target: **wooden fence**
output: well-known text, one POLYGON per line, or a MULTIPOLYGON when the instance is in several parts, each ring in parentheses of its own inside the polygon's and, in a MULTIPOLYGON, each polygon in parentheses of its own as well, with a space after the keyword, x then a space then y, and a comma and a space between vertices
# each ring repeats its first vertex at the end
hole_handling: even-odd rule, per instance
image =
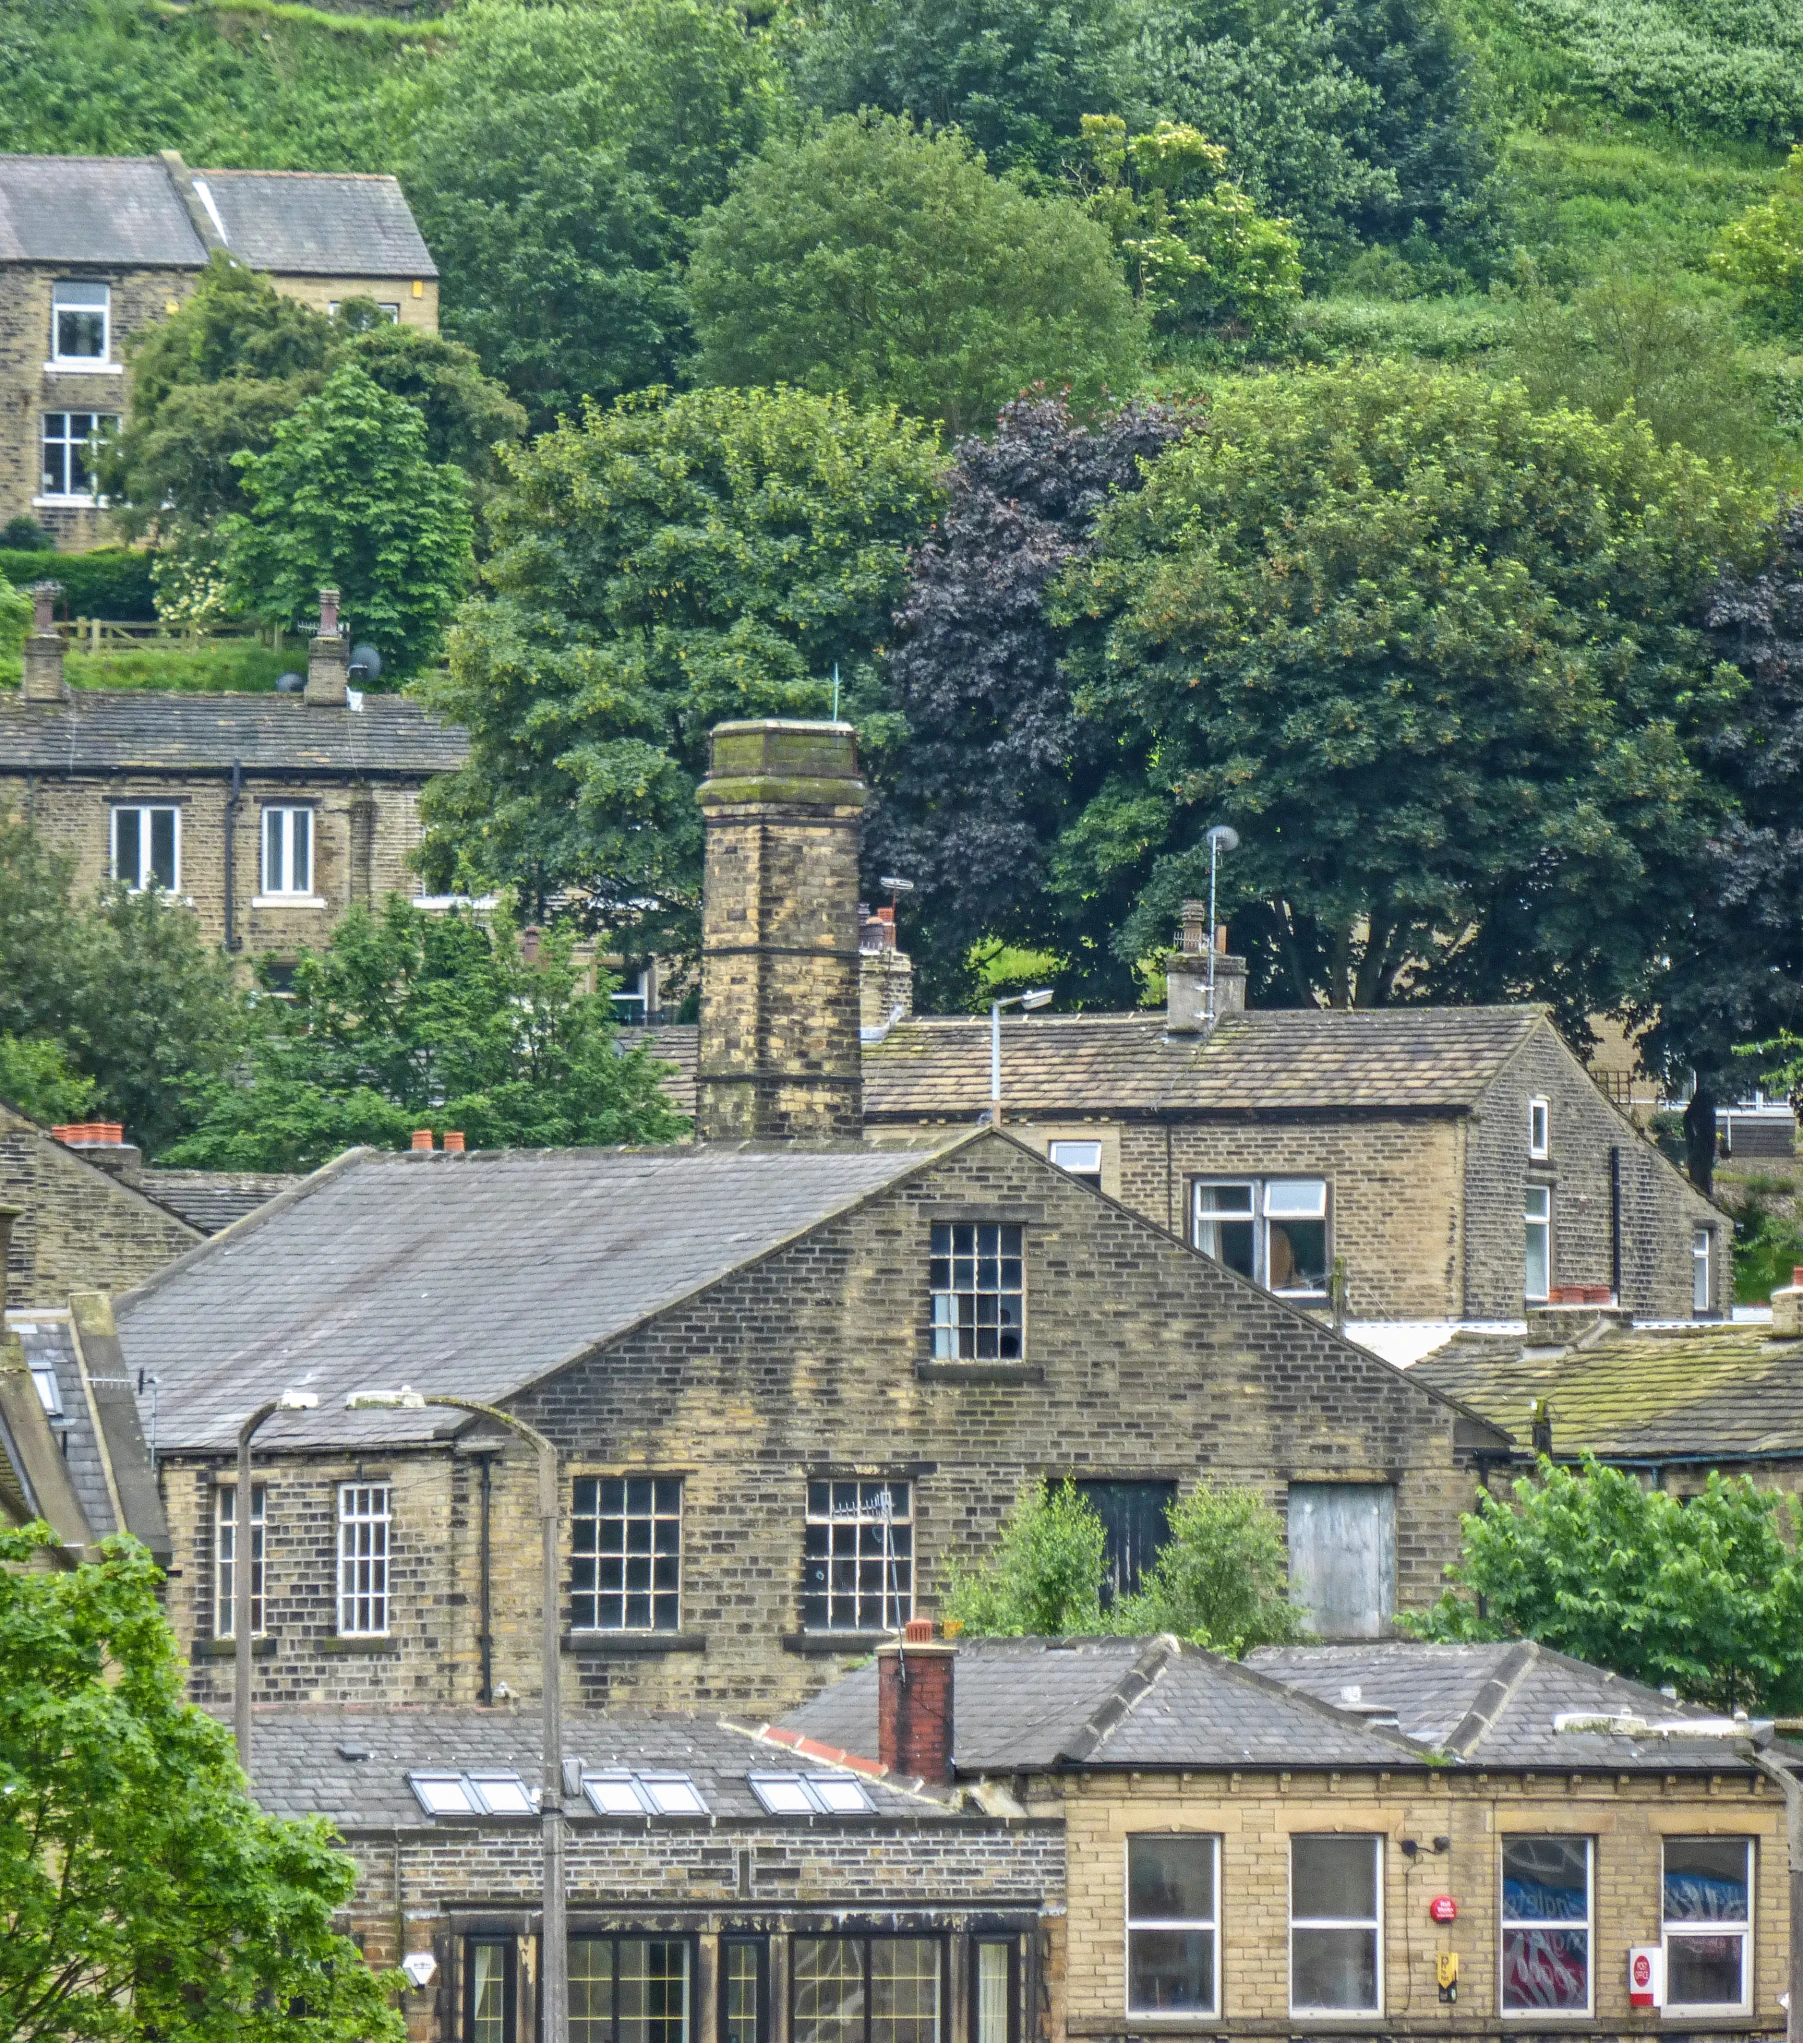
POLYGON ((74 647, 97 654, 107 648, 133 647, 169 648, 230 641, 266 643, 280 653, 286 637, 281 626, 266 627, 252 622, 225 622, 204 627, 173 627, 157 622, 79 617, 58 621, 57 628, 74 647))

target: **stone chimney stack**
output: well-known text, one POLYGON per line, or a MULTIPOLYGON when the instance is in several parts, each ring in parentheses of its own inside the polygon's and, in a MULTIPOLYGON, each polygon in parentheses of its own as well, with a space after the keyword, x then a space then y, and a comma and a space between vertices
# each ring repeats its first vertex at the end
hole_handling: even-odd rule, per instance
POLYGON ((898 950, 894 906, 880 907, 873 914, 865 904, 860 904, 860 1024, 865 1031, 886 1029, 894 1020, 913 1017, 913 971, 911 958, 898 950))
POLYGON ((1215 931, 1214 970, 1214 1012, 1209 1014, 1209 955, 1207 903, 1190 900, 1182 903, 1179 948, 1165 954, 1168 1032, 1176 1034, 1205 1033, 1221 1015, 1245 1009, 1247 967, 1245 959, 1226 954, 1226 925, 1215 931))
POLYGON ((865 788, 859 774, 855 734, 846 724, 763 721, 723 724, 712 731, 710 772, 696 794, 706 822, 697 1131, 702 1140, 857 1138, 862 1132, 857 875, 865 788))
POLYGON ((935 1639, 932 1621, 916 1618, 905 1625, 901 1643, 886 1643, 877 1649, 879 1690, 878 1759, 892 1773, 934 1785, 948 1785, 952 1776, 955 1644, 935 1639))
POLYGON ((25 700, 53 703, 65 702, 69 697, 64 668, 65 645, 54 623, 54 605, 63 592, 61 584, 43 580, 32 587, 34 614, 31 631, 24 644, 22 693, 25 700))
POLYGON ((320 618, 318 628, 310 643, 304 701, 313 705, 342 707, 346 705, 348 680, 348 645, 338 615, 340 592, 335 587, 320 589, 320 618))

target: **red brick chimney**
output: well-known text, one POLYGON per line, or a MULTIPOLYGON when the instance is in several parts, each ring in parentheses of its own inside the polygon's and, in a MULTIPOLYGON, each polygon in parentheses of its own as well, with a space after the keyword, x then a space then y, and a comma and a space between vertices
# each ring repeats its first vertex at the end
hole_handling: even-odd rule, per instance
POLYGON ((878 1647, 879 1695, 878 1758, 891 1772, 935 1785, 950 1784, 953 1745, 955 1644, 934 1638, 931 1620, 914 1619, 905 1626, 902 1641, 878 1647))

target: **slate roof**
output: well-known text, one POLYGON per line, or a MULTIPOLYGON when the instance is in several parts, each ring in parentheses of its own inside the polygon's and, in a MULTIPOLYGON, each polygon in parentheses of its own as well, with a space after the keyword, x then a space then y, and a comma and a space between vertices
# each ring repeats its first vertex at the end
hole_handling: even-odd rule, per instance
MULTIPOLYGON (((499 1708, 364 1709, 261 1707, 255 1712, 252 1781, 259 1801, 270 1813, 290 1817, 324 1814, 343 1831, 431 1823, 405 1778, 411 1769, 513 1767, 534 1793, 542 1783, 540 1719, 535 1715, 499 1708)), ((709 1719, 688 1715, 636 1718, 584 1713, 566 1717, 563 1729, 564 1756, 592 1772, 611 1767, 689 1774, 712 1815, 782 1826, 869 1822, 871 1817, 771 1817, 747 1785, 749 1773, 837 1773, 843 1771, 800 1759, 709 1719)), ((862 1778, 876 1816, 951 1821, 953 1813, 926 1798, 862 1778)), ((596 1818, 585 1801, 573 1805, 576 1822, 661 1825, 684 1818, 596 1818)))
POLYGON ((29 703, 16 694, 0 694, 0 772, 229 771, 235 762, 256 773, 339 773, 378 777, 419 778, 460 768, 468 756, 467 734, 402 697, 365 694, 358 709, 307 704, 301 695, 77 691, 65 703, 29 703))
POLYGON ((1555 1355, 1524 1353, 1521 1341, 1457 1337, 1413 1366, 1411 1377, 1455 1398, 1526 1441, 1531 1433, 1530 1399, 1550 1400, 1554 1456, 1574 1459, 1587 1452, 1609 1461, 1731 1461, 1762 1458, 1803 1459, 1803 1340, 1774 1339, 1765 1327, 1724 1324, 1672 1330, 1636 1329, 1607 1334, 1594 1347, 1555 1355))
POLYGON ((390 175, 215 169, 194 171, 195 180, 212 196, 230 252, 257 268, 274 273, 404 279, 437 277, 437 270, 397 180, 390 175))
POLYGON ((208 253, 164 165, 156 158, 0 155, 0 260, 200 268, 208 253))
POLYGON ((661 1077, 661 1089, 679 1112, 692 1119, 696 1113, 699 1030, 695 1024, 672 1024, 641 1028, 621 1028, 617 1035, 622 1049, 646 1048, 652 1057, 673 1067, 661 1077))
MULTIPOLYGON (((1209 1037, 1170 1035, 1162 1015, 1038 1015, 1003 1020, 1004 1101, 1016 1114, 1239 1114, 1249 1109, 1339 1111, 1361 1108, 1453 1113, 1472 1106, 1545 1017, 1538 1007, 1400 1008, 1375 1011, 1257 1010, 1225 1016, 1209 1037)), ((862 1054, 866 1120, 973 1120, 988 1108, 991 1029, 987 1017, 935 1017, 899 1023, 862 1054)))
POLYGON ((120 1529, 106 1478, 104 1459, 92 1408, 82 1379, 68 1313, 25 1310, 5 1314, 6 1331, 18 1336, 29 1368, 36 1370, 47 1364, 54 1370, 62 1406, 62 1420, 52 1420, 53 1433, 62 1445, 65 1465, 93 1538, 98 1540, 120 1529))
POLYGON ((206 1236, 216 1234, 286 1190, 304 1182, 300 1174, 234 1172, 164 1168, 151 1168, 144 1173, 141 1188, 206 1236))
POLYGON ((491 1401, 516 1390, 916 1168, 935 1146, 873 1150, 850 1144, 806 1149, 791 1145, 397 1154, 355 1150, 180 1259, 117 1303, 118 1330, 130 1365, 160 1378, 159 1443, 165 1449, 225 1449, 255 1402, 286 1386, 318 1393, 319 1411, 273 1418, 258 1436, 264 1451, 305 1443, 399 1443, 448 1435, 471 1422, 453 1410, 345 1412, 346 1392, 413 1383, 491 1401))

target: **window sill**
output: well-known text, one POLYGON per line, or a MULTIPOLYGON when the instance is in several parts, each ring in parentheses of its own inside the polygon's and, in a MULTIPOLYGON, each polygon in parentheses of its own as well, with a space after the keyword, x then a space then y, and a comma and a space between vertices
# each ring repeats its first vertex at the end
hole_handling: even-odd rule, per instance
POLYGON ((917 1379, 924 1382, 995 1384, 1043 1384, 1045 1380, 1044 1365, 1029 1362, 928 1360, 916 1365, 917 1379))
POLYGON ((311 1649, 330 1654, 375 1654, 400 1651, 400 1642, 391 1636, 326 1635, 305 1643, 311 1649))
POLYGON ((575 1655, 603 1658, 629 1658, 707 1652, 707 1640, 704 1634, 677 1632, 603 1632, 571 1631, 563 1634, 562 1651, 575 1655))
POLYGON ((35 496, 30 500, 34 508, 105 508, 108 500, 91 494, 81 495, 43 495, 35 496))
POLYGON ((879 1646, 893 1642, 897 1634, 891 1631, 870 1631, 866 1632, 806 1632, 781 1636, 780 1644, 783 1651, 802 1656, 863 1656, 874 1652, 879 1646))
MULTIPOLYGON (((228 1638, 194 1639, 189 1650, 190 1661, 235 1659, 235 1640, 228 1638)), ((269 1636, 261 1636, 252 1640, 252 1659, 273 1657, 277 1650, 277 1640, 269 1636)))
POLYGON ((83 359, 49 360, 43 364, 43 373, 55 375, 94 375, 121 376, 125 373, 123 364, 83 359))
POLYGON ((259 894, 253 897, 250 906, 254 909, 281 909, 324 910, 330 905, 326 898, 315 895, 289 894, 259 894))

